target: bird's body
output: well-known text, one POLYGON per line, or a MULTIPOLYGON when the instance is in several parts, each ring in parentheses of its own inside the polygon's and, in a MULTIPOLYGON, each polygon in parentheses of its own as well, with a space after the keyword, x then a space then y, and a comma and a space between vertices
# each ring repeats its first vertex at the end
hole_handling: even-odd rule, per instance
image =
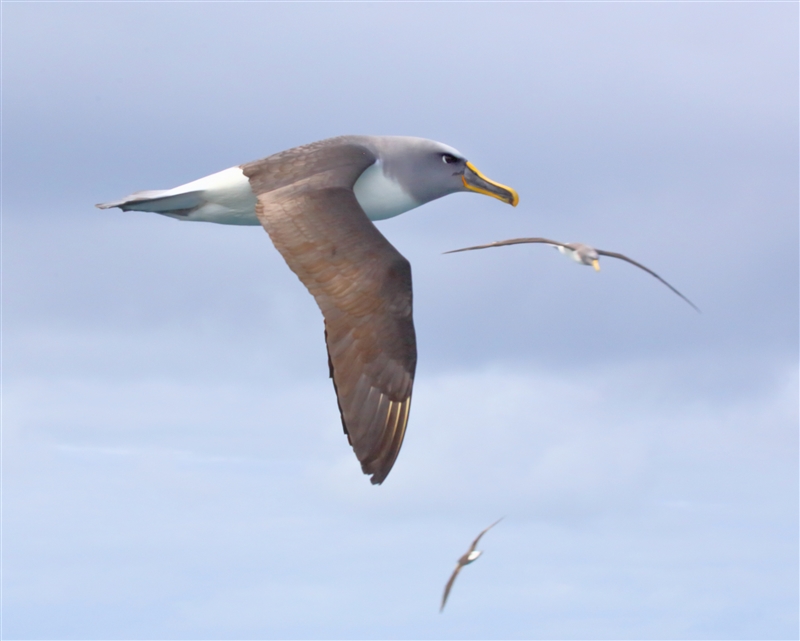
POLYGON ((484 534, 502 520, 502 517, 483 530, 475 539, 466 553, 460 557, 452 574, 445 587, 439 612, 443 611, 449 595, 456 578, 463 567, 473 562, 479 558, 483 552, 475 549, 484 534))
POLYGON ((138 192, 122 200, 101 204, 97 207, 154 212, 181 220, 263 226, 286 262, 313 295, 324 316, 330 370, 345 431, 365 474, 370 474, 372 483, 381 483, 391 469, 402 444, 408 417, 416 360, 416 346, 412 315, 411 265, 369 221, 393 217, 432 200, 461 190, 488 194, 515 206, 519 198, 514 190, 487 179, 455 149, 432 140, 405 137, 343 136, 290 149, 168 190, 138 192))
POLYGON ((565 243, 552 245, 562 254, 580 264, 593 266, 596 272, 600 270, 599 263, 599 256, 596 250, 590 246, 580 243, 565 243))
POLYGON ((554 247, 562 254, 580 264, 592 266, 596 271, 600 271, 599 260, 600 256, 613 257, 629 263, 650 274, 680 297, 699 313, 700 309, 685 296, 656 273, 647 267, 620 253, 597 249, 589 245, 581 243, 564 243, 545 238, 516 238, 448 251, 446 254, 495 247, 520 244, 545 244, 554 247))
MULTIPOLYGON (((124 210, 155 212, 184 221, 213 222, 219 224, 261 226, 255 211, 257 200, 242 166, 235 166, 171 189, 137 192, 122 200, 98 205, 102 208, 119 207, 124 210)), ((403 178, 414 181, 413 169, 391 161, 392 154, 410 140, 419 145, 426 145, 434 141, 404 137, 349 136, 322 142, 335 146, 336 142, 354 141, 364 146, 373 160, 357 178, 351 187, 361 207, 371 221, 387 219, 404 213, 433 199, 443 196, 405 188, 403 178)), ((459 152, 448 146, 437 143, 430 148, 459 157, 459 152)))

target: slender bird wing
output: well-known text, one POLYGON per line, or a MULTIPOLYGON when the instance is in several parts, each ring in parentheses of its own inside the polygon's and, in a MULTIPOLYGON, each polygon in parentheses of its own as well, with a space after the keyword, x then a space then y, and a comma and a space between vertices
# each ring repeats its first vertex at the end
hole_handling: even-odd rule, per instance
POLYGON ((701 310, 685 296, 674 287, 652 270, 628 257, 619 253, 596 249, 596 250, 599 255, 616 258, 627 262, 645 271, 657 279, 685 301, 698 312, 701 310))
POLYGON ((481 532, 480 533, 473 542, 467 554, 468 554, 475 550, 479 542, 483 535, 496 525, 501 521, 502 521, 504 517, 502 517, 496 521, 481 532))
POLYGON ((440 608, 440 612, 443 611, 448 597, 455 580, 463 566, 464 565, 458 564, 454 570, 452 574, 445 587, 440 608))
POLYGON ((361 173, 376 160, 367 149, 345 142, 323 145, 317 143, 242 166, 257 197, 256 214, 282 256, 314 297, 323 314, 330 368, 344 429, 365 474, 369 474, 374 485, 385 480, 401 448, 408 419, 416 360, 416 346, 412 315, 412 290, 410 264, 379 232, 360 207, 351 188, 361 173))
POLYGON ((510 245, 529 243, 540 243, 558 246, 566 246, 568 244, 544 238, 533 237, 535 238, 520 238, 497 241, 482 245, 468 247, 444 252, 444 254, 456 253, 465 251, 510 245))

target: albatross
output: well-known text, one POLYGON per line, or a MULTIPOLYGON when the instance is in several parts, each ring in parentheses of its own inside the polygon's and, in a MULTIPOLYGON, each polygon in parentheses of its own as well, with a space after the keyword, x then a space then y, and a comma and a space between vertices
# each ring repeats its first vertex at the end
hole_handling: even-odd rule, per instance
POLYGON ((554 247, 562 254, 581 264, 591 266, 596 270, 600 272, 599 257, 604 256, 616 258, 627 262, 643 270, 653 276, 675 293, 697 311, 700 312, 699 308, 674 287, 652 270, 623 254, 599 249, 582 243, 564 243, 544 238, 519 238, 493 242, 487 244, 468 247, 444 252, 446 254, 517 244, 536 243, 546 244, 554 247))
POLYGON ((447 599, 456 578, 463 567, 475 561, 483 552, 476 550, 477 545, 484 534, 502 520, 502 517, 482 531, 476 538, 471 545, 468 551, 458 560, 457 565, 452 574, 445 587, 440 608, 440 613, 444 609, 447 599))
POLYGON ((315 299, 323 315, 330 377, 333 381, 343 428, 363 470, 375 485, 383 482, 392 468, 402 444, 408 420, 417 356, 412 313, 412 288, 410 264, 371 223, 392 217, 449 194, 467 191, 488 195, 516 207, 519 198, 515 190, 487 178, 455 148, 429 139, 394 136, 340 136, 286 150, 263 159, 239 165, 171 189, 137 192, 120 200, 98 204, 97 208, 152 212, 180 220, 263 226, 285 261, 315 299))

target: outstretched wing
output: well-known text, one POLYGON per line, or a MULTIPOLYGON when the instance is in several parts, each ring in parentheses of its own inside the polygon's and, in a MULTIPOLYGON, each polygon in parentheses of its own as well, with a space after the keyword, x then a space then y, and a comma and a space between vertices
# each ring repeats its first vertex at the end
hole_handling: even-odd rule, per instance
POLYGON ((544 238, 533 237, 535 238, 520 238, 498 241, 482 245, 468 247, 444 252, 446 254, 455 253, 472 250, 518 244, 531 243, 540 243, 558 246, 566 246, 568 244, 544 238))
POLYGON ((701 310, 685 296, 674 287, 652 270, 628 257, 622 254, 598 249, 596 250, 599 255, 616 258, 627 262, 645 271, 657 279, 685 301, 698 312, 701 310))
POLYGON ((257 197, 256 214, 287 263, 312 294, 324 316, 330 370, 345 431, 365 474, 371 475, 371 483, 380 484, 389 473, 401 447, 407 425, 416 361, 416 346, 412 315, 412 290, 410 264, 378 231, 358 204, 351 188, 363 170, 376 160, 363 146, 334 139, 283 153, 242 167, 257 197))
POLYGON ((459 563, 454 570, 452 574, 445 587, 440 608, 440 612, 443 611, 448 597, 455 580, 460 571, 463 566, 459 563))
POLYGON ((482 536, 497 524, 502 521, 504 517, 502 517, 496 521, 481 532, 480 533, 473 542, 467 554, 467 555, 471 552, 475 550, 482 536))

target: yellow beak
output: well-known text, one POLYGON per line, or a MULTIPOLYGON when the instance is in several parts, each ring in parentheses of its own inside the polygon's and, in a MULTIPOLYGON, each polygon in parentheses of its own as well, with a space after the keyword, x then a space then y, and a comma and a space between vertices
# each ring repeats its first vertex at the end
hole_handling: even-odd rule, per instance
POLYGON ((467 162, 465 171, 462 177, 463 184, 468 190, 494 197, 513 206, 517 205, 519 201, 519 197, 517 193, 514 189, 498 183, 489 179, 480 172, 471 162, 467 162))
POLYGON ((600 271, 600 268, 598 259, 594 259, 592 262, 592 265, 595 270, 596 271, 600 271))

